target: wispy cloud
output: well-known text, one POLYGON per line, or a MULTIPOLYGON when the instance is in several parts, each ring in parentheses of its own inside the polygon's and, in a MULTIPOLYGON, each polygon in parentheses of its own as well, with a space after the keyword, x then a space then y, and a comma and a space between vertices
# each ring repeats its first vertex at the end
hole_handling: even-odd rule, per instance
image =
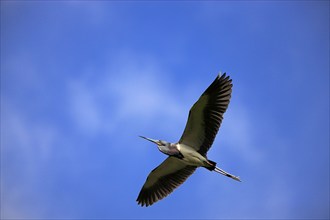
POLYGON ((69 100, 70 106, 69 106, 71 117, 76 124, 76 128, 79 130, 83 130, 85 134, 98 132, 103 129, 104 124, 107 122, 102 119, 107 118, 103 115, 102 115, 100 103, 96 102, 99 100, 97 92, 94 88, 88 87, 88 82, 77 79, 69 82, 69 100))
POLYGON ((119 58, 110 61, 109 66, 98 72, 98 76, 93 79, 91 83, 88 76, 79 78, 69 81, 69 94, 70 111, 76 124, 78 129, 82 129, 87 132, 98 132, 111 131, 117 127, 119 123, 123 123, 128 121, 135 122, 143 121, 146 124, 160 115, 165 123, 167 118, 174 121, 179 117, 186 116, 186 111, 174 98, 173 86, 170 84, 166 74, 157 63, 142 56, 126 53, 119 58))
POLYGON ((26 218, 26 216, 35 216, 37 211, 43 211, 41 206, 36 211, 30 204, 26 202, 24 198, 29 197, 36 198, 40 195, 31 195, 31 190, 35 182, 40 182, 43 177, 39 175, 41 170, 46 168, 49 161, 54 150, 55 142, 59 137, 55 128, 49 125, 33 122, 20 111, 12 107, 7 99, 1 106, 1 186, 1 201, 2 205, 1 212, 1 217, 6 218, 26 218))

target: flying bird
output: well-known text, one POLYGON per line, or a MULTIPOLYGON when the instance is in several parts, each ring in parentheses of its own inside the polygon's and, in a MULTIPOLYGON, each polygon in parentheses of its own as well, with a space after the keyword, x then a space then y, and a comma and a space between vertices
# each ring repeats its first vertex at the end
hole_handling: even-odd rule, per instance
POLYGON ((179 186, 199 167, 203 167, 209 170, 222 174, 235 180, 240 181, 239 177, 233 175, 217 167, 215 162, 207 158, 207 153, 212 145, 220 126, 225 112, 229 104, 232 90, 232 80, 225 74, 219 74, 209 87, 203 93, 198 100, 192 107, 189 112, 188 120, 183 133, 180 139, 177 143, 171 143, 161 140, 156 140, 141 136, 140 137, 155 143, 160 151, 169 156, 164 161, 149 174, 136 200, 140 206, 149 206, 169 195, 175 189, 179 186))

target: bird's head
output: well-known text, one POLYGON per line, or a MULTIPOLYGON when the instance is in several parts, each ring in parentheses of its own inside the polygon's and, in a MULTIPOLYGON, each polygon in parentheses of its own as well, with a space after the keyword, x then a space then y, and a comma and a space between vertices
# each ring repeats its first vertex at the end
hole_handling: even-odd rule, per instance
POLYGON ((161 151, 163 148, 164 147, 170 145, 170 143, 165 141, 160 140, 156 140, 142 136, 138 136, 140 137, 156 144, 161 151))

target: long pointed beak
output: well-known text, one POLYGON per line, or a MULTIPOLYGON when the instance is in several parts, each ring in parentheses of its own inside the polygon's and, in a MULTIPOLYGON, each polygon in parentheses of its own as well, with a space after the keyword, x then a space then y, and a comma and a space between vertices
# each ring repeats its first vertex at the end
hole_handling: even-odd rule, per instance
POLYGON ((140 137, 154 143, 158 145, 159 145, 158 142, 158 140, 151 139, 143 136, 138 136, 140 137))

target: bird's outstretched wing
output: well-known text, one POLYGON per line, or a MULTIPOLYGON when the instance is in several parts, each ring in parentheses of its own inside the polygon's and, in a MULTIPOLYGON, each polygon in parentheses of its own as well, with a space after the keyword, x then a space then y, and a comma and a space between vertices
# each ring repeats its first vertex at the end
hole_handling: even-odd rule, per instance
POLYGON ((150 173, 138 196, 137 201, 141 206, 148 206, 162 199, 171 193, 175 189, 180 185, 195 171, 196 167, 187 165, 183 163, 180 159, 170 156, 164 161, 156 168, 150 173))
POLYGON ((206 89, 199 99, 192 107, 189 112, 188 120, 185 129, 181 138, 179 142, 192 147, 197 150, 200 154, 205 155, 213 143, 213 142, 221 124, 224 114, 227 108, 230 101, 232 89, 232 81, 225 73, 222 75, 218 75, 211 85, 206 89))

